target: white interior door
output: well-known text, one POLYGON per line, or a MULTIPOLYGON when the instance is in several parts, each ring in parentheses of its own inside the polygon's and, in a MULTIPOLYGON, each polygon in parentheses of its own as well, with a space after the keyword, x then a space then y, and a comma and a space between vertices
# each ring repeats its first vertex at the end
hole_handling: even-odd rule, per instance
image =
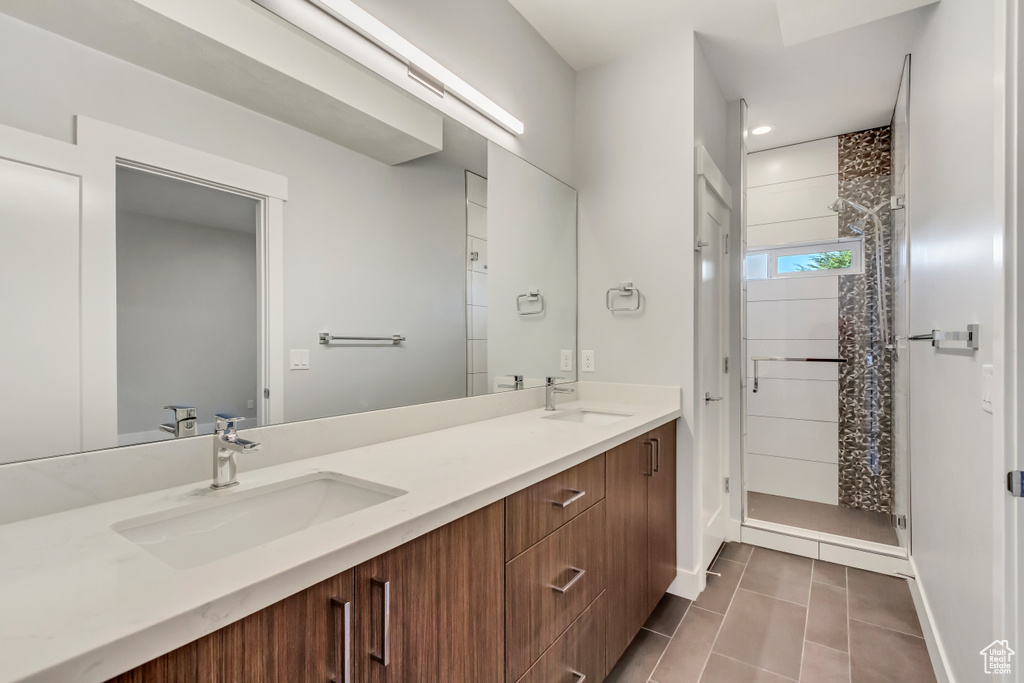
POLYGON ((728 521, 728 496, 724 486, 728 470, 728 404, 724 367, 728 339, 725 302, 727 258, 725 254, 729 229, 730 209, 726 198, 732 195, 729 187, 704 151, 700 148, 699 164, 704 172, 699 181, 697 202, 698 210, 700 251, 699 300, 699 394, 696 398, 699 418, 702 500, 702 538, 703 565, 708 566, 726 537, 728 521))
POLYGON ((0 329, 9 331, 0 335, 0 394, 5 408, 0 412, 0 463, 80 451, 83 447, 80 273, 82 229, 81 217, 83 164, 73 146, 0 125, 0 329))

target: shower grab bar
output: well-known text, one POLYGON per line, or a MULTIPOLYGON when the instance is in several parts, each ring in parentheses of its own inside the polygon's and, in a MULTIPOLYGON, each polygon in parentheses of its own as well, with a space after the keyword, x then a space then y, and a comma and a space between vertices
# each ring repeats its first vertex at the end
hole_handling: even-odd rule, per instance
POLYGON ((386 337, 358 336, 336 336, 332 335, 328 332, 321 332, 319 335, 319 343, 326 345, 333 341, 387 341, 394 345, 397 345, 406 340, 406 337, 397 334, 386 337))
POLYGON ((800 362, 823 363, 847 363, 847 359, 827 358, 782 357, 773 357, 760 356, 751 358, 754 365, 753 392, 757 394, 759 387, 759 363, 763 361, 782 362, 800 362))

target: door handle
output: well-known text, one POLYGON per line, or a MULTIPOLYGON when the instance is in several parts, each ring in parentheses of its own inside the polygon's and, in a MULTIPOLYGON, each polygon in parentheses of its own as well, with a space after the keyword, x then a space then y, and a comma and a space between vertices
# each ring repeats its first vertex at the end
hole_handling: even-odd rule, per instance
POLYGON ((660 438, 652 438, 651 441, 654 445, 655 458, 652 470, 655 473, 660 471, 660 438))
POLYGON ((343 601, 336 597, 331 597, 331 606, 335 616, 335 621, 336 673, 331 679, 331 683, 351 683, 351 601, 343 601), (338 617, 341 616, 340 624, 338 617))
POLYGON ((575 683, 583 683, 587 679, 587 675, 575 670, 571 670, 571 674, 576 677, 575 683))
POLYGON ((648 465, 647 471, 643 472, 644 476, 649 476, 653 477, 655 471, 654 466, 654 445, 652 440, 646 440, 642 443, 647 447, 648 465))
POLYGON ((724 399, 720 396, 718 397, 711 397, 710 392, 706 392, 704 397, 705 403, 721 401, 724 399))
POLYGON ((371 578, 372 584, 382 587, 383 593, 382 624, 382 640, 380 653, 371 653, 371 658, 380 663, 385 667, 389 666, 390 660, 390 582, 379 578, 371 578))

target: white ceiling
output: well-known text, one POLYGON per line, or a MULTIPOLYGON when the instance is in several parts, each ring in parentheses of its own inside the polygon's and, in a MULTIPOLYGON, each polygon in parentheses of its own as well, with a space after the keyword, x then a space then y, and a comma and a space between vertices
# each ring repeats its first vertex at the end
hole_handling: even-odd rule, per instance
POLYGON ((854 2, 847 0, 776 0, 777 7, 784 43, 788 46, 848 29, 913 9, 938 2, 938 0, 858 0, 854 2))
POLYGON ((124 167, 117 167, 116 201, 117 210, 140 214, 168 220, 255 234, 258 224, 258 203, 255 199, 171 178, 124 167))
POLYGON ((905 55, 911 52, 931 8, 911 9, 936 0, 632 0, 509 0, 577 71, 592 67, 626 53, 643 43, 686 30, 694 30, 727 101, 747 100, 750 127, 766 124, 774 129, 767 135, 748 138, 748 149, 755 151, 885 125, 890 121, 905 55), (783 43, 783 26, 787 26, 791 45, 783 43))

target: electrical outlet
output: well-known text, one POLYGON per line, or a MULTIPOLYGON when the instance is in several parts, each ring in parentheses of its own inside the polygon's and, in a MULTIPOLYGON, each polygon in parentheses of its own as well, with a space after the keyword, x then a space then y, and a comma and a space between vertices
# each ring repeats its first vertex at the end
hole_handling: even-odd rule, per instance
POLYGON ((560 371, 567 372, 572 372, 573 368, 573 351, 571 350, 561 350, 560 359, 560 371))
POLYGON ((309 350, 299 349, 292 349, 290 352, 290 370, 309 370, 310 354, 309 350))
POLYGON ((596 368, 595 361, 595 352, 592 350, 584 350, 582 353, 582 359, 581 368, 583 372, 594 372, 596 368))
POLYGON ((251 410, 252 409, 254 408, 254 400, 250 398, 247 402, 247 408, 251 410))

